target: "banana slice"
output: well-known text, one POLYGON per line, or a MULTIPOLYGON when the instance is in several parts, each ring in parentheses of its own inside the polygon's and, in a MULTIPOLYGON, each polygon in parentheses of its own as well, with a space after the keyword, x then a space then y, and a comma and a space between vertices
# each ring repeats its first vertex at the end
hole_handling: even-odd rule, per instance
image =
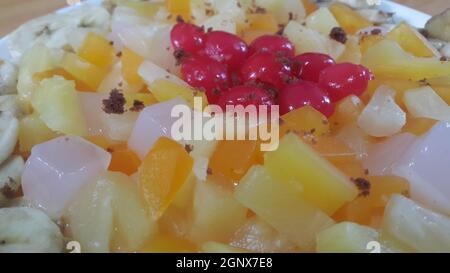
POLYGON ((445 41, 450 42, 450 8, 448 9, 442 13, 434 16, 427 22, 425 28, 430 36, 430 37, 439 39, 445 41))
POLYGON ((12 64, 6 61, 2 60, 0 60, 0 95, 3 95, 17 93, 16 85, 17 83, 18 69, 12 64))
POLYGON ((18 139, 19 123, 17 119, 9 112, 0 112, 0 164, 2 164, 12 153, 14 149, 18 139))
POLYGON ((16 252, 47 253, 62 252, 63 246, 63 237, 58 227, 48 216, 38 209, 21 207, 22 208, 4 208, 0 209, 0 253, 16 252))
POLYGON ((84 39, 85 35, 89 32, 96 32, 101 34, 105 34, 109 31, 110 17, 109 11, 102 7, 85 4, 67 13, 55 13, 29 21, 8 36, 7 40, 10 53, 13 63, 19 63, 21 57, 23 53, 37 43, 41 43, 51 48, 61 49, 69 47, 73 50, 77 50, 84 39))
POLYGON ((19 103, 18 95, 0 95, 0 112, 10 112, 14 117, 18 119, 22 117, 23 114, 21 109, 19 103))
POLYGON ((12 156, 1 165, 0 166, 0 206, 3 206, 7 204, 9 200, 15 197, 15 193, 18 191, 21 181, 21 177, 24 167, 24 160, 19 156, 12 156))

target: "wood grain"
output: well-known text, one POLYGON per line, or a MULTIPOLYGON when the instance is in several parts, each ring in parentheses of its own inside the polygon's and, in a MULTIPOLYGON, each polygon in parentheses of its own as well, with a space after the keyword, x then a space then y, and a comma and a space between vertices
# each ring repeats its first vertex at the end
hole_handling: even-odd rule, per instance
MULTIPOLYGON (((31 1, 29 0, 0 0, 0 37, 13 30, 29 19, 43 15, 67 5, 67 0, 35 0, 31 1)), ((396 2, 403 4, 422 11, 432 15, 439 13, 445 9, 450 7, 450 0, 397 0, 396 2)))

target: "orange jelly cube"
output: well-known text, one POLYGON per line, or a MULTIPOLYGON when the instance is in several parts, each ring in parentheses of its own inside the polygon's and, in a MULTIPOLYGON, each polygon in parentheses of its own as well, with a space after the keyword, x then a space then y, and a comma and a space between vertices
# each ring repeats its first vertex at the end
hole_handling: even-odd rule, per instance
POLYGON ((154 145, 144 159, 138 171, 140 193, 149 209, 152 218, 156 220, 160 218, 171 203, 191 172, 193 164, 193 160, 182 145, 168 138, 161 137, 154 145))
POLYGON ((273 35, 273 33, 272 31, 262 30, 248 30, 248 29, 243 31, 241 37, 247 44, 251 44, 255 39, 264 35, 273 35))
POLYGON ((359 14, 347 5, 338 3, 333 3, 329 8, 331 12, 335 17, 341 27, 345 30, 347 34, 354 34, 361 29, 372 26, 372 23, 359 14))
POLYGON ((363 102, 356 96, 352 95, 345 98, 336 104, 335 110, 334 114, 330 118, 330 124, 333 131, 336 131, 345 126, 356 122, 359 116, 363 110, 365 106, 363 102))
POLYGON ((121 60, 122 62, 122 73, 123 77, 129 84, 134 85, 138 85, 143 83, 143 79, 139 76, 138 71, 139 67, 140 67, 144 60, 142 57, 130 49, 129 49, 125 47, 122 52, 121 60))
POLYGON ((409 195, 409 183, 404 178, 393 176, 368 176, 367 180, 370 184, 370 188, 366 193, 359 196, 354 200, 348 203, 338 210, 333 216, 334 219, 338 221, 350 221, 365 225, 371 225, 375 227, 379 224, 379 219, 382 215, 391 195, 394 194, 400 194, 409 195))
POLYGON ((255 30, 271 32, 272 34, 278 31, 279 27, 277 22, 275 18, 272 14, 266 13, 264 14, 250 14, 247 16, 248 24, 248 30, 251 30, 255 31, 255 30))
POLYGON ((111 43, 106 39, 100 35, 96 34, 97 33, 90 32, 87 36, 79 50, 78 55, 85 60, 101 68, 105 69, 111 66, 114 60, 115 54, 115 50, 111 43))
POLYGON ((329 123, 327 119, 324 115, 313 108, 309 106, 306 106, 292 111, 286 114, 281 117, 280 132, 280 136, 284 136, 288 131, 295 132, 300 134, 305 133, 311 133, 316 136, 320 136, 325 135, 329 133, 330 129, 329 123))
POLYGON ((257 141, 241 140, 243 141, 221 141, 210 159, 209 168, 213 175, 221 174, 235 182, 240 180, 246 173, 250 167, 261 162, 259 161, 261 157, 259 154, 260 150, 260 146, 257 141))
POLYGON ((141 163, 141 162, 138 156, 124 144, 119 144, 108 148, 108 151, 112 154, 111 162, 109 168, 110 171, 115 171, 124 173, 128 175, 134 174, 138 169, 141 163))
POLYGON ((175 16, 180 16, 185 20, 190 20, 191 16, 191 11, 190 0, 167 0, 167 8, 170 14, 174 15, 175 16))
POLYGON ((311 1, 313 0, 302 0, 303 5, 305 9, 306 15, 308 15, 312 13, 318 9, 316 4, 311 1))

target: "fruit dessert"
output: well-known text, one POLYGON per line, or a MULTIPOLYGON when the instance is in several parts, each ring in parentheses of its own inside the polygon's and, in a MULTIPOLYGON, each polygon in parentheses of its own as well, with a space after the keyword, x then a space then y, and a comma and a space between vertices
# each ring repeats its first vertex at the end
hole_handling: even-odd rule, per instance
POLYGON ((10 58, 0 61, 0 252, 281 252, 450 252, 450 128, 449 10, 432 18, 423 29, 417 29, 365 1, 251 0, 177 0, 155 1, 109 0, 97 5, 84 3, 64 13, 56 13, 29 22, 5 38, 10 58), (176 140, 171 130, 176 122, 171 111, 178 106, 193 109, 200 100, 196 113, 205 114, 212 105, 226 112, 229 106, 262 107, 270 108, 279 128, 277 149, 262 151, 263 139, 228 140, 200 138, 176 140))

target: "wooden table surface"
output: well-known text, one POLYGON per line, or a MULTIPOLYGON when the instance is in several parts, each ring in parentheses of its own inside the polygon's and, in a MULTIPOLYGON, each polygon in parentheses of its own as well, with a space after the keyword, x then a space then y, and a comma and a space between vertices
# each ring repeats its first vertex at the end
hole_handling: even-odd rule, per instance
MULTIPOLYGON (((72 2, 75 0, 0 0, 0 37, 14 29, 24 22, 32 18, 45 14, 62 7, 66 6, 68 2, 72 2)), ((450 7, 450 0, 397 0, 395 1, 422 11, 432 15, 439 13, 445 9, 450 7)))

